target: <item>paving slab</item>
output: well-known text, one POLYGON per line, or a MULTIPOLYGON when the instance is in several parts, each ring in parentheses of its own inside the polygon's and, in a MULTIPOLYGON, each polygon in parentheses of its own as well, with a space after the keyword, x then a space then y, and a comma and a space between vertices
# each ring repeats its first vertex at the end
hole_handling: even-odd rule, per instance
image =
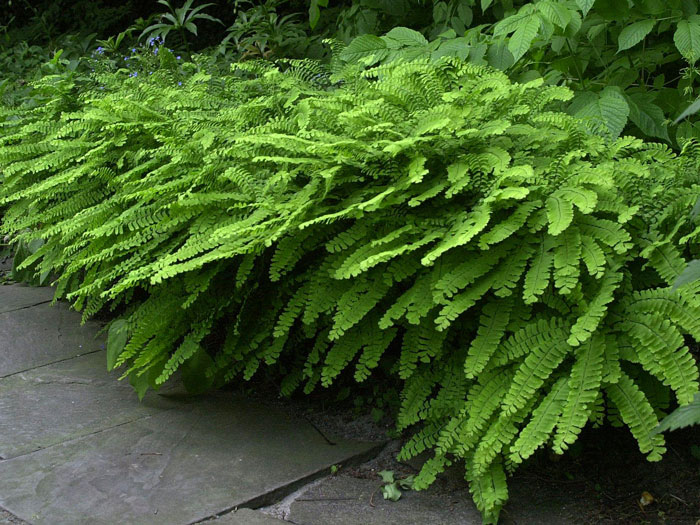
POLYGON ((2 314, 16 310, 30 307, 52 301, 54 296, 54 289, 46 287, 33 287, 17 284, 11 285, 2 285, 0 288, 0 314, 2 314))
MULTIPOLYGON (((16 310, 0 314, 0 378, 9 375, 92 352, 104 347, 104 335, 96 339, 100 326, 96 323, 87 323, 83 326, 80 325, 80 314, 70 310, 66 304, 58 303, 53 306, 46 304, 16 310)), ((0 303, 5 304, 5 298, 14 297, 17 290, 23 290, 18 296, 27 299, 33 293, 31 288, 18 288, 12 287, 0 287, 0 303)))
POLYGON ((120 523, 157 524, 187 524, 242 507, 255 508, 279 499, 308 481, 326 473, 332 465, 364 460, 378 449, 377 444, 335 440, 334 446, 310 424, 290 417, 283 412, 226 396, 176 408, 95 434, 49 447, 33 453, 0 462, 0 506, 20 518, 35 524, 114 524, 117 516, 120 523))
POLYGON ((358 525, 480 525, 482 521, 480 515, 474 506, 467 490, 450 494, 447 498, 428 492, 404 492, 400 500, 396 502, 384 500, 381 491, 382 482, 378 480, 359 479, 347 476, 330 477, 311 487, 291 504, 286 518, 294 523, 308 525, 358 525))
POLYGON ((150 393, 140 404, 131 386, 125 381, 118 381, 119 373, 107 373, 105 352, 100 351, 80 357, 41 367, 0 379, 0 458, 6 459, 29 453, 62 442, 120 425, 177 406, 177 401, 150 393))
POLYGON ((202 522, 202 525, 283 525, 288 522, 283 521, 267 515, 261 512, 249 509, 238 509, 215 519, 202 522))

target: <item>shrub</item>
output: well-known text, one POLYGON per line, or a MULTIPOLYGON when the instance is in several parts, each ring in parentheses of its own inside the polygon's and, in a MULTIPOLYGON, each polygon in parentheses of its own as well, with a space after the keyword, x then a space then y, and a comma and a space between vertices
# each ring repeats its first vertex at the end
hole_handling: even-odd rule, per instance
POLYGON ((140 392, 163 383, 181 366, 185 380, 195 390, 254 375, 262 364, 283 370, 282 393, 331 385, 343 373, 363 382, 381 362, 404 383, 398 427, 414 431, 400 455, 405 458, 431 449, 434 454, 414 481, 417 488, 426 487, 452 460, 464 461, 475 502, 488 521, 494 521, 507 498, 506 475, 544 444, 563 454, 587 423, 626 423, 650 461, 664 453, 664 436, 651 434, 673 391, 680 405, 689 403, 698 390, 698 368, 684 339, 700 340, 700 299, 697 285, 669 286, 684 269, 700 232, 687 212, 698 196, 698 147, 690 141, 678 156, 664 146, 626 137, 613 141, 588 133, 581 122, 556 110, 572 96, 569 90, 536 82, 513 84, 500 72, 451 59, 396 63, 361 71, 350 68, 330 78, 317 63, 294 63, 285 71, 253 62, 220 79, 199 72, 179 86, 159 71, 148 79, 104 76, 105 91, 80 95, 80 109, 64 113, 42 105, 5 124, 0 146, 1 203, 9 205, 2 231, 25 243, 40 238, 45 243, 23 263, 42 272, 57 272, 57 297, 67 297, 88 316, 105 307, 125 309, 122 318, 110 327, 109 364, 122 366, 140 392))

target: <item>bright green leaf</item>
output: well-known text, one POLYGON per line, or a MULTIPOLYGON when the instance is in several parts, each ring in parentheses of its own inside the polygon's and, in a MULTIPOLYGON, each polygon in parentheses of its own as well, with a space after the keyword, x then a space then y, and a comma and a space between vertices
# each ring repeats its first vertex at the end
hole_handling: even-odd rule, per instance
POLYGON ((595 0, 576 0, 576 3, 580 10, 581 10, 584 17, 586 16, 592 7, 595 2, 595 0))
POLYGON ((530 49, 532 43, 538 32, 541 22, 538 15, 532 14, 523 19, 516 30, 511 37, 508 46, 509 51, 511 52, 516 62, 530 49))
POLYGON ((700 21, 698 16, 694 16, 687 20, 683 20, 679 21, 674 36, 674 42, 678 50, 691 64, 695 63, 700 56, 700 21))
POLYGON ((602 131, 604 135, 616 138, 621 134, 626 124, 630 111, 629 105, 618 89, 613 87, 606 87, 601 93, 584 92, 577 94, 569 109, 574 116, 584 119, 597 131, 602 131))
POLYGON ((655 20, 651 19, 634 23, 625 27, 620 33, 618 37, 618 52, 631 48, 643 40, 652 30, 656 22, 655 20))

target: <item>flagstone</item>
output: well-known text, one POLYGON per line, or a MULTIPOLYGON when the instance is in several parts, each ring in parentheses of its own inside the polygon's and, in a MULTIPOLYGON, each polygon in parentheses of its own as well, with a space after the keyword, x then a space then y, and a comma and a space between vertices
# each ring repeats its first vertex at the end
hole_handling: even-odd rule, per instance
POLYGON ((238 507, 257 507, 277 500, 306 482, 326 473, 332 465, 363 460, 376 452, 377 444, 334 439, 333 444, 309 424, 267 407, 225 396, 178 407, 94 434, 52 446, 27 455, 0 461, 0 506, 22 519, 35 523, 56 525, 88 522, 94 525, 120 523, 159 524, 187 524, 223 513, 238 507))
POLYGON ((52 445, 113 427, 178 405, 176 401, 156 395, 148 395, 141 403, 127 381, 118 381, 119 373, 107 373, 105 352, 101 351, 80 357, 41 367, 0 379, 0 457, 5 459, 29 453, 52 445))
MULTIPOLYGON (((35 306, 16 309, 0 314, 0 378, 31 369, 99 350, 104 347, 104 338, 95 339, 101 327, 96 323, 87 323, 84 327, 80 325, 81 314, 70 310, 66 304, 60 303, 53 306, 46 303, 35 306)), ((0 287, 0 304, 29 304, 33 300, 39 300, 41 295, 33 295, 32 288, 0 287)))

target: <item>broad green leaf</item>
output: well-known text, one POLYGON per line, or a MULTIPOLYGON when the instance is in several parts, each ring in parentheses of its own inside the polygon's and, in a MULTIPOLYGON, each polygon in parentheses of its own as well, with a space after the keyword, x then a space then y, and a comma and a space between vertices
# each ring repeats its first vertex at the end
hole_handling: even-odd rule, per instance
POLYGON ((465 38, 461 37, 448 40, 442 43, 441 44, 438 49, 431 54, 431 59, 436 59, 445 56, 452 56, 457 57, 465 61, 469 55, 470 46, 465 38))
POLYGON ((213 360, 203 348, 199 347, 199 349, 186 361, 181 365, 182 381, 188 392, 196 394, 200 394, 205 392, 210 389, 213 383, 213 377, 207 377, 206 373, 214 364, 213 360))
POLYGON ((389 470, 385 470, 378 472, 378 474, 384 483, 394 483, 395 481, 394 472, 389 470))
POLYGON ((631 48, 643 40, 652 30, 656 22, 655 20, 651 19, 634 23, 625 27, 620 33, 618 37, 618 52, 631 48))
POLYGON ((541 22, 540 17, 535 13, 523 18, 518 27, 511 37, 507 47, 512 54, 516 63, 530 48, 532 42, 537 35, 541 22))
POLYGON ((630 110, 629 117, 640 130, 650 137, 658 137, 670 142, 664 114, 663 110, 657 105, 653 103, 655 96, 650 93, 636 93, 626 97, 627 102, 630 110))
POLYGON ((485 12, 488 8, 493 2, 493 0, 481 0, 481 6, 482 12, 485 12))
POLYGON ((536 13, 536 10, 533 4, 525 4, 517 13, 507 17, 498 22, 494 27, 493 34, 495 37, 507 35, 514 32, 525 23, 530 16, 536 13))
POLYGON ((401 490, 398 488, 397 483, 390 483, 392 484, 385 485, 381 488, 384 499, 394 501, 398 501, 401 497, 401 490))
POLYGON ((607 86, 601 93, 584 92, 577 94, 569 109, 570 113, 589 122, 596 129, 602 128, 603 133, 614 139, 620 135, 626 125, 630 110, 627 101, 617 88, 607 86))
POLYGON ((685 405, 678 408, 659 423, 659 425, 652 431, 652 435, 668 430, 672 431, 694 425, 700 425, 700 393, 697 393, 690 404, 685 405))
POLYGON ((513 65, 515 61, 513 56, 505 42, 496 42, 488 48, 487 56, 488 64, 493 67, 502 71, 504 71, 513 65))
POLYGON ((674 120, 674 124, 676 124, 686 117, 697 113, 700 109, 700 99, 698 99, 689 106, 674 120))
POLYGON ((586 16, 592 7, 595 2, 595 0, 576 0, 576 3, 580 10, 581 10, 584 17, 586 16))
POLYGON ((311 0, 309 8, 309 24, 312 30, 314 29, 318 22, 320 18, 320 11, 319 6, 324 7, 328 7, 328 0, 311 0))
POLYGON ((374 57, 377 61, 385 58, 388 54, 387 43, 382 39, 374 35, 366 34, 354 39, 340 54, 340 59, 350 62, 354 62, 367 57, 374 57))
POLYGON ((109 328, 107 340, 107 367, 110 371, 114 368, 119 356, 126 346, 128 336, 127 329, 127 324, 125 320, 120 319, 113 322, 109 328))
POLYGON ((681 274, 675 281, 673 284, 674 289, 695 281, 700 280, 700 260, 692 260, 686 267, 681 274))
POLYGON ((548 0, 542 0, 535 5, 545 18, 547 20, 553 24, 563 29, 568 25, 572 18, 570 12, 566 6, 558 1, 548 0))
POLYGON ((700 16, 695 15, 686 20, 682 20, 678 22, 677 28, 674 34, 674 42, 679 52, 693 65, 700 56, 700 16))
POLYGON ((405 46, 421 46, 428 45, 428 40, 420 33, 414 30, 404 27, 395 27, 384 36, 390 38, 399 42, 405 46))

